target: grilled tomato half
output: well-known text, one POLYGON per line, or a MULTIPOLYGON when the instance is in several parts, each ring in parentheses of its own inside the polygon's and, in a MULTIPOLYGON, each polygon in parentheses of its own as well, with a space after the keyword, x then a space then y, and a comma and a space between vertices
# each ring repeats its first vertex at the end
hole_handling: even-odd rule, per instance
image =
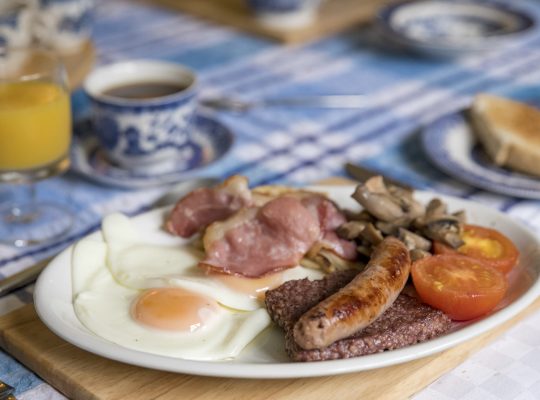
POLYGON ((436 255, 419 260, 413 263, 411 271, 413 282, 417 292, 422 300, 433 307, 442 310, 454 320, 470 320, 486 314, 495 308, 504 296, 507 289, 507 282, 503 273, 480 259, 456 254, 447 254, 443 255, 436 255))

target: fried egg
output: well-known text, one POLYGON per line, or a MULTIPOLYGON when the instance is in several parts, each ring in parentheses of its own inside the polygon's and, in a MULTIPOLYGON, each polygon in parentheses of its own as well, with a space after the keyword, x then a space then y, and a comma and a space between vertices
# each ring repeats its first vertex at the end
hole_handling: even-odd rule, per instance
POLYGON ((262 331, 270 324, 270 319, 263 305, 263 293, 269 288, 275 287, 287 280, 305 278, 318 279, 323 273, 301 267, 297 267, 258 279, 253 279, 217 274, 207 274, 197 266, 202 255, 186 246, 159 246, 145 241, 144 232, 138 231, 135 224, 124 215, 114 214, 104 219, 102 229, 104 241, 85 239, 76 245, 73 252, 72 269, 73 302, 76 315, 83 324, 98 336, 122 346, 150 353, 195 360, 218 360, 234 358, 262 331))

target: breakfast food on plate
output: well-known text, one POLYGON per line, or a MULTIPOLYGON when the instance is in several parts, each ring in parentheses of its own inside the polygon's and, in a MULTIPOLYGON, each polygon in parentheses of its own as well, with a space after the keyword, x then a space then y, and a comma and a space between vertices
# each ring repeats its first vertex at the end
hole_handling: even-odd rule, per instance
POLYGON ((466 224, 464 212, 450 213, 442 200, 433 199, 425 206, 414 198, 412 191, 386 184, 381 177, 375 177, 358 186, 352 195, 363 208, 359 211, 342 210, 337 203, 322 193, 279 186, 267 186, 249 189, 246 177, 234 176, 214 188, 197 189, 178 201, 171 212, 153 213, 151 226, 160 227, 165 223, 166 230, 148 231, 122 214, 113 214, 103 220, 101 238, 85 238, 74 247, 72 263, 73 305, 78 319, 96 335, 122 346, 146 352, 193 360, 221 360, 234 358, 273 321, 285 331, 285 347, 292 360, 309 361, 353 357, 402 347, 437 337, 452 328, 452 321, 475 318, 490 312, 504 296, 507 285, 505 276, 517 262, 518 252, 509 239, 497 231, 466 224))
POLYGON ((268 291, 266 295, 266 305, 271 318, 279 327, 285 331, 285 348, 290 358, 295 361, 320 361, 356 357, 399 348, 434 338, 448 331, 451 326, 451 319, 442 312, 424 304, 416 298, 401 293, 390 307, 369 326, 331 344, 324 347, 305 350, 299 346, 294 339, 294 326, 302 315, 320 302, 337 292, 355 277, 354 271, 337 271, 320 280, 312 281, 305 279, 286 282, 278 288, 268 291))
POLYGON ((475 133, 489 156, 495 164, 538 176, 540 176, 540 111, 534 107, 520 102, 489 94, 480 94, 475 97, 471 110, 471 117, 475 133))
POLYGON ((187 238, 202 230, 212 222, 225 219, 230 216, 243 207, 251 205, 252 201, 252 196, 248 186, 248 182, 246 178, 241 176, 233 176, 214 188, 200 188, 193 191, 178 202, 170 214, 166 224, 167 230, 173 234, 187 238))
POLYGON ((366 268, 344 287, 305 313, 294 326, 294 339, 303 349, 309 349, 325 347, 337 340, 344 338, 368 326, 391 306, 405 285, 409 276, 411 264, 409 253, 404 244, 396 238, 388 237, 379 244, 374 251, 366 268))
POLYGON ((483 261, 505 274, 509 272, 516 265, 519 253, 513 242, 501 233, 493 229, 474 225, 466 224, 463 228, 462 236, 463 244, 459 248, 455 249, 438 242, 434 243, 433 250, 435 254, 461 254, 470 256, 483 261))
POLYGON ((411 270, 414 286, 416 290, 424 302, 447 313, 454 320, 470 320, 486 314, 495 308, 505 295, 507 288, 507 282, 503 273, 480 259, 459 255, 439 255, 430 257, 417 261, 413 266, 411 270))
POLYGON ((329 268, 347 268, 354 265, 357 253, 355 243, 337 236, 336 229, 346 222, 346 218, 334 203, 322 194, 288 188, 278 190, 267 187, 251 193, 247 190, 247 180, 242 177, 233 176, 217 187, 198 189, 179 201, 171 213, 166 224, 168 231, 189 238, 193 233, 204 230, 202 241, 206 256, 200 265, 206 269, 229 274, 235 274, 254 278, 298 265, 305 256, 313 264, 329 268), (214 208, 221 210, 201 217, 202 210, 214 208), (222 206, 228 202, 224 198, 229 198, 237 212, 222 206), (232 186, 235 193, 242 193, 240 202, 231 194, 232 186), (186 220, 190 220, 190 228, 186 229, 186 220))
POLYGON ((292 359, 302 361, 344 358, 397 348, 439 336, 451 328, 450 320, 466 320, 485 315, 495 308, 505 295, 507 284, 502 269, 507 272, 517 264, 517 249, 503 234, 489 229, 481 230, 473 225, 465 225, 465 212, 449 213, 445 204, 439 199, 432 199, 425 207, 413 198, 412 191, 386 184, 381 177, 374 177, 357 187, 352 197, 364 207, 359 213, 348 212, 350 221, 338 228, 337 233, 344 238, 357 241, 359 253, 369 258, 366 268, 345 285, 344 278, 324 278, 321 282, 288 282, 276 289, 267 292, 266 305, 271 317, 285 332, 287 352, 292 359), (409 275, 409 268, 413 271, 413 284, 423 304, 415 297, 409 297, 402 292, 409 275), (452 255, 431 255, 436 248, 443 248, 452 255), (302 290, 302 296, 292 296, 294 290, 302 290), (286 298, 298 301, 294 304, 282 302, 286 298), (410 257, 415 260, 411 267, 410 257), (331 279, 329 284, 324 283, 326 279, 331 279))
POLYGON ((455 250, 463 245, 463 226, 466 217, 463 211, 449 213, 446 204, 437 198, 432 199, 426 206, 414 199, 412 190, 391 185, 387 186, 381 177, 377 176, 368 180, 363 184, 358 186, 352 196, 363 208, 360 212, 356 213, 349 212, 349 221, 338 228, 337 235, 350 240, 356 240, 358 252, 366 257, 370 257, 374 247, 381 243, 386 236, 393 236, 398 238, 407 246, 413 261, 431 255, 432 243, 441 243, 455 250))

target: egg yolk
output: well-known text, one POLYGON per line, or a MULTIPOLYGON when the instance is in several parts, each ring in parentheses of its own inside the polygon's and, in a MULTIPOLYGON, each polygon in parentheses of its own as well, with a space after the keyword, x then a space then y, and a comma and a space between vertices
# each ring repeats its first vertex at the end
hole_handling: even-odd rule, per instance
POLYGON ((264 294, 267 290, 275 288, 283 283, 283 277, 281 273, 277 273, 259 278, 249 278, 238 276, 220 274, 216 274, 215 277, 232 290, 246 294, 253 298, 262 299, 264 298, 264 294))
POLYGON ((132 307, 132 315, 134 319, 140 323, 154 328, 166 330, 192 332, 202 327, 212 314, 216 312, 219 307, 216 301, 210 298, 179 288, 155 288, 144 291, 135 301, 132 307))

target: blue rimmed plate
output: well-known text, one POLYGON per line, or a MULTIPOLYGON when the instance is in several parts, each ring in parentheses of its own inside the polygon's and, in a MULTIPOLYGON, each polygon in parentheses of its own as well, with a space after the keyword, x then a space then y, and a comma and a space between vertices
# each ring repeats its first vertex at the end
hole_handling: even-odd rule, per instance
MULTIPOLYGON (((510 170, 495 165, 477 142, 466 114, 468 110, 462 110, 442 117, 425 127, 422 134, 422 139, 424 150, 433 163, 446 173, 473 186, 490 191, 523 198, 540 199, 540 178, 510 170)), ((510 90, 504 90, 496 94, 522 101, 540 107, 540 86, 529 86, 525 87, 517 87, 510 90)))
POLYGON ((379 14, 378 21, 386 37, 396 43, 411 50, 427 54, 439 56, 456 56, 468 54, 473 52, 495 50, 510 39, 519 37, 535 25, 535 21, 528 12, 507 3, 489 1, 453 0, 411 0, 386 7, 379 14))
POLYGON ((233 144, 234 137, 231 131, 219 121, 206 115, 198 114, 194 119, 193 126, 194 132, 192 142, 183 151, 190 153, 188 157, 182 157, 162 163, 145 167, 140 169, 126 169, 112 162, 101 147, 92 131, 92 125, 86 121, 81 121, 76 126, 77 133, 72 147, 71 156, 72 170, 102 184, 128 189, 137 189, 170 184, 191 178, 205 167, 216 162, 228 153, 233 144), (189 162, 183 161, 188 158, 189 162))

